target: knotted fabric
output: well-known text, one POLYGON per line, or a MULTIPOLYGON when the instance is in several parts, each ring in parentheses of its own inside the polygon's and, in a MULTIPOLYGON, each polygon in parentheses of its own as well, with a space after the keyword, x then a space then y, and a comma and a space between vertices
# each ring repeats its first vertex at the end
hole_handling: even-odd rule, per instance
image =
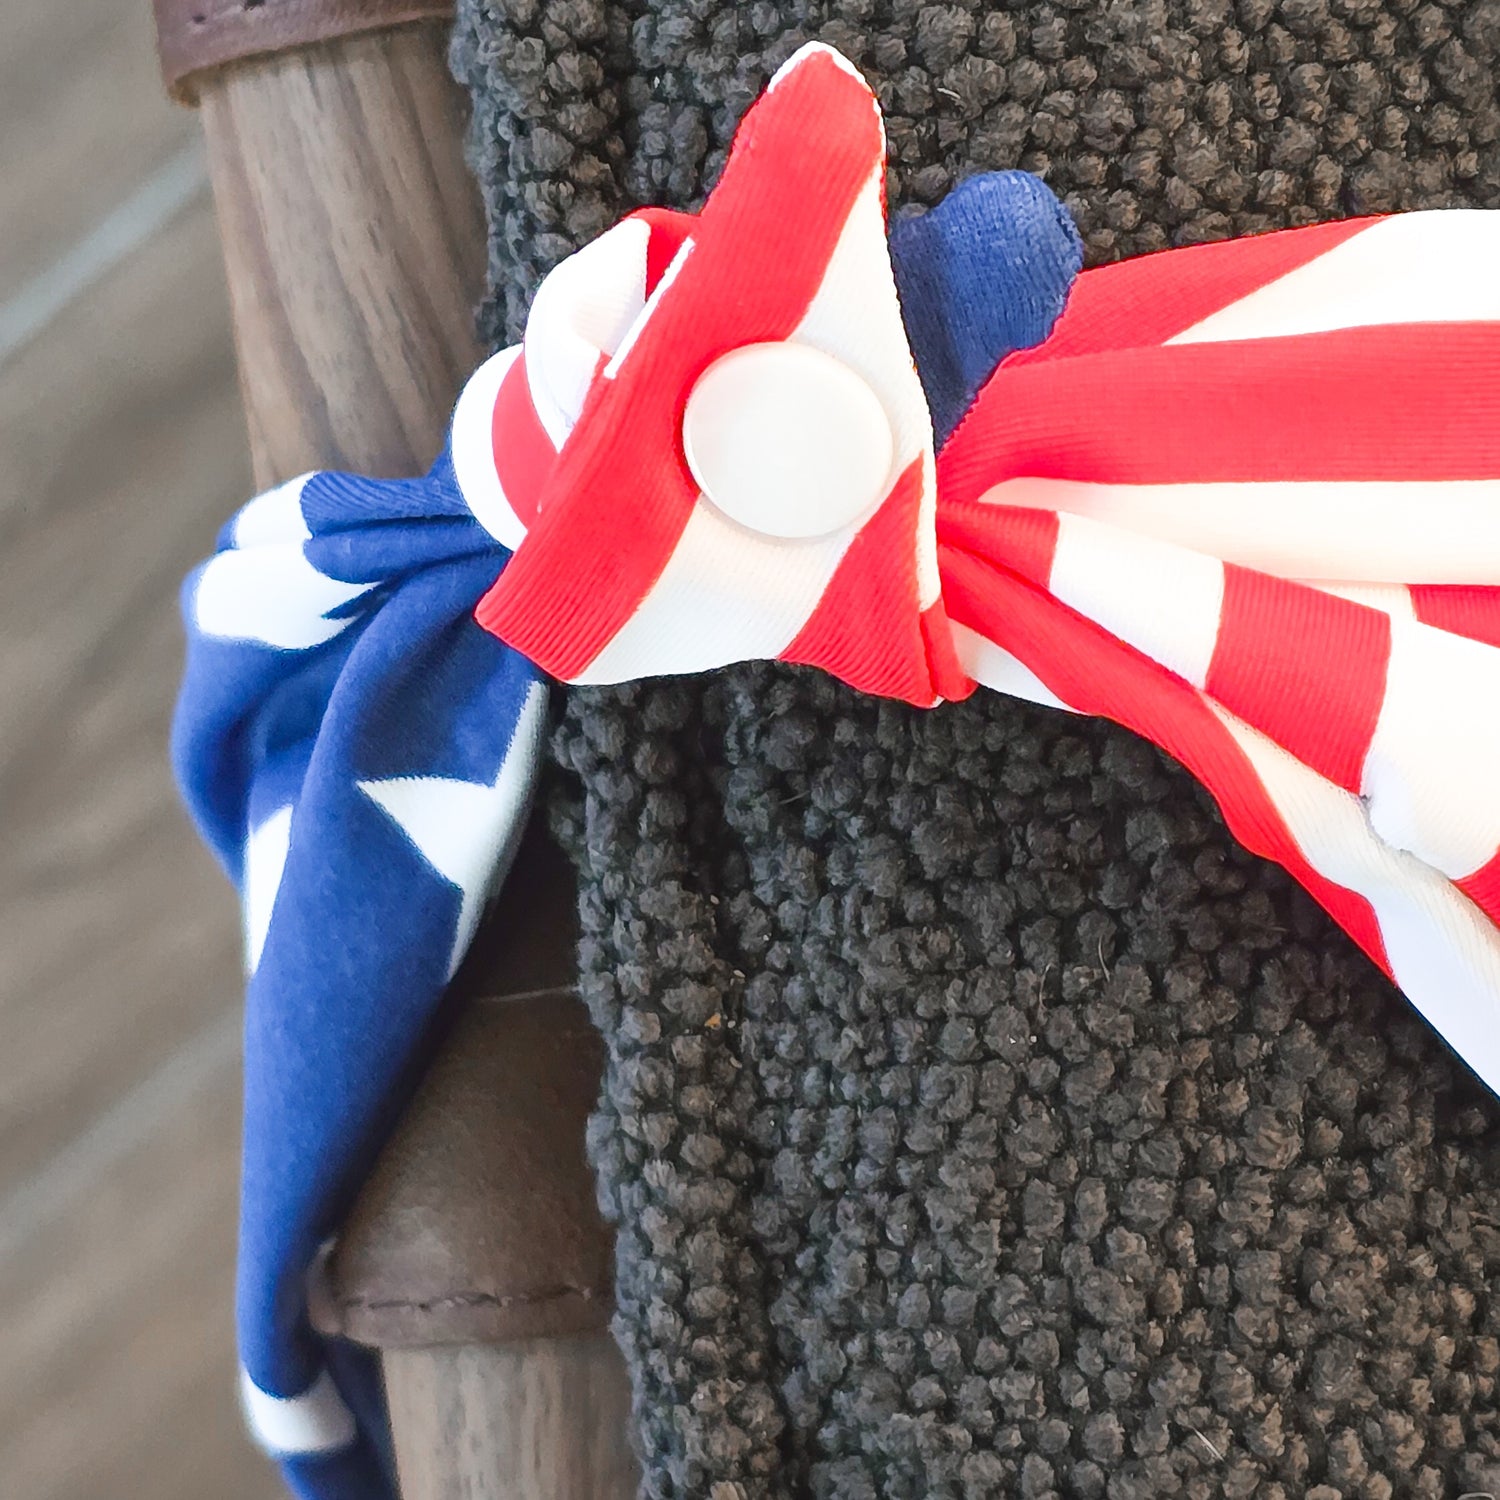
POLYGON ((379 1494, 389 1482, 379 1401, 365 1365, 309 1331, 303 1282, 397 1108, 452 974, 513 851, 537 771, 548 677, 603 684, 763 658, 820 667, 861 690, 931 707, 983 687, 1128 725, 1191 768, 1238 837, 1297 877, 1493 1089, 1500 1087, 1494 1020, 1500 1003, 1500 802, 1489 785, 1500 734, 1500 215, 1458 211, 1358 220, 1167 253, 1080 275, 1077 234, 1042 184, 1018 172, 973 178, 930 214, 886 228, 880 114, 863 80, 837 53, 817 45, 795 55, 746 117, 720 183, 698 216, 646 209, 561 264, 539 289, 522 344, 487 361, 459 398, 449 450, 425 479, 395 483, 313 474, 252 501, 184 592, 191 647, 173 747, 188 801, 243 896, 249 978, 239 1317, 246 1411, 300 1494, 334 1497, 379 1494))
POLYGON ((1162 746, 1203 780, 1241 841, 1294 873, 1492 1087, 1500 1085, 1500 1052, 1491 1041, 1500 1000, 1500 801, 1489 788, 1500 739, 1500 293, 1500 216, 1458 211, 1358 220, 1152 256, 1081 276, 1049 338, 1000 362, 933 462, 931 432, 881 234, 882 137, 872 96, 835 54, 813 48, 794 59, 747 118, 722 181, 698 220, 631 219, 591 247, 539 303, 521 356, 501 355, 459 403, 454 454, 466 492, 517 555, 479 607, 478 620, 561 680, 611 682, 762 657, 823 667, 857 688, 928 706, 985 687, 1122 723, 1162 746), (720 361, 775 342, 809 345, 850 368, 877 392, 895 438, 890 477, 876 501, 814 536, 790 535, 767 484, 765 529, 740 501, 747 463, 782 478, 762 391, 702 419, 747 428, 731 517, 691 456, 694 409, 720 361), (793 255, 776 234, 811 199, 793 255))

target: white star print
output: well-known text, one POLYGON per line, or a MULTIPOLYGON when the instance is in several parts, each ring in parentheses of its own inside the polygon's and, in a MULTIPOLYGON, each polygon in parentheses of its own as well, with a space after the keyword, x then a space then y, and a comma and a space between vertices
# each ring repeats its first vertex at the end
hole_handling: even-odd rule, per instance
POLYGON ((493 783, 485 784, 433 776, 406 776, 358 783, 359 788, 393 820, 432 868, 460 890, 462 898, 447 970, 450 978, 467 949, 488 898, 496 871, 506 866, 523 829, 539 762, 545 723, 546 692, 542 684, 533 684, 518 719, 514 738, 493 783))
POLYGON ((244 850, 242 901, 246 973, 252 976, 258 966, 268 932, 275 900, 281 881, 288 853, 293 809, 289 804, 277 810, 251 831, 244 850))
POLYGON ((369 591, 370 583, 347 583, 324 575, 308 560, 303 546, 311 537, 301 509, 301 494, 312 474, 306 474, 262 494, 244 507, 234 523, 232 546, 211 558, 202 568, 193 595, 194 624, 206 636, 253 641, 286 650, 304 650, 332 639, 351 625, 353 617, 327 618, 330 611, 369 591))

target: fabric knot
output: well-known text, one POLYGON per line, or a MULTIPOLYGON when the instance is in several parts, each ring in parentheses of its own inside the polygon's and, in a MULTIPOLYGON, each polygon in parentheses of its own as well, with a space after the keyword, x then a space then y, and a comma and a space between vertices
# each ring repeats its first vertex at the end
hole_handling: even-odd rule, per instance
POLYGON ((934 442, 930 415, 905 328, 885 230, 883 129, 875 100, 858 72, 832 49, 813 44, 790 60, 743 122, 721 181, 697 216, 648 211, 626 220, 555 270, 540 288, 520 350, 496 355, 462 397, 454 426, 455 467, 477 513, 517 554, 478 610, 479 621, 562 681, 601 684, 765 658, 820 666, 861 690, 926 705, 972 692, 973 682, 958 666, 943 606, 936 558, 934 442))
POLYGON ((745 118, 722 178, 701 214, 631 219, 553 274, 523 346, 461 405, 455 442, 461 482, 495 515, 517 554, 476 611, 479 622, 563 681, 607 683, 764 658, 819 666, 859 689, 927 706, 983 686, 1131 726, 1197 773, 1244 844, 1290 869, 1491 1084, 1500 1083, 1500 808, 1491 773, 1500 749, 1500 317, 1500 214, 1459 211, 1356 220, 1150 256, 1072 278, 1071 240, 1035 208, 993 218, 970 186, 886 243, 880 111, 858 73, 826 46, 797 53, 745 118), (1031 347, 996 348, 1001 292, 1047 313, 1031 347), (698 403, 717 447, 699 462, 698 403), (793 374, 792 351, 829 364, 793 374), (943 412, 938 452, 929 411, 943 412))

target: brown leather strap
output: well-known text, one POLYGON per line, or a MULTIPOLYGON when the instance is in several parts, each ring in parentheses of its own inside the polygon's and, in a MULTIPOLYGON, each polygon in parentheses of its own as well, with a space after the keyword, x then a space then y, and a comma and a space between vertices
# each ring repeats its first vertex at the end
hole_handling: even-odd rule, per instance
POLYGON ((416 21, 453 20, 454 0, 154 0, 160 63, 168 91, 181 102, 195 102, 195 75, 240 59, 284 51, 344 36, 416 21))
POLYGON ((456 984, 467 1000, 361 1192, 312 1288, 314 1321, 319 1328, 380 1349, 485 1343, 605 1332, 612 1312, 613 1236, 601 1217, 585 1152, 585 1123, 598 1097, 604 1047, 572 985, 576 977, 576 898, 573 871, 551 841, 534 826, 524 841, 501 902, 481 932, 456 984))
POLYGON ((584 1147, 585 1122, 598 1096, 603 1047, 579 999, 565 992, 522 999, 477 1001, 462 1014, 365 1186, 313 1288, 313 1319, 319 1328, 380 1348, 504 1342, 606 1331, 612 1310, 612 1235, 601 1219, 584 1147))

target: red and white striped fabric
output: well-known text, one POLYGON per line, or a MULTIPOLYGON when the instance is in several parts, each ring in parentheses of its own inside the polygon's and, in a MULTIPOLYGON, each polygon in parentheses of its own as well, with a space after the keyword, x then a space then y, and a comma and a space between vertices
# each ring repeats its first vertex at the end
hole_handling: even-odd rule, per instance
POLYGON ((1455 211, 1353 221, 1166 253, 1083 274, 1049 340, 1004 361, 935 462, 930 425, 906 344, 884 241, 882 133, 872 97, 853 69, 824 47, 800 52, 747 117, 720 185, 697 218, 653 212, 628 220, 558 269, 539 293, 522 349, 497 356, 474 377, 454 420, 454 465, 476 515, 516 554, 479 610, 479 621, 564 681, 611 682, 761 658, 817 664, 862 689, 926 705, 984 686, 1127 725, 1169 751, 1208 786, 1238 839, 1298 877, 1491 1087, 1500 1090, 1500 266, 1500 214, 1455 211), (704 495, 683 449, 683 415, 704 372, 732 350, 775 341, 808 345, 852 368, 880 397, 895 451, 886 490, 856 517, 814 538, 763 534, 704 495))
POLYGON ((742 123, 721 180, 698 216, 652 211, 630 217, 552 272, 538 292, 521 349, 501 352, 477 372, 454 414, 453 451, 460 483, 481 521, 516 554, 478 612, 481 623, 563 681, 599 684, 767 658, 820 665, 865 691, 927 703, 966 692, 942 609, 935 545, 935 481, 931 422, 906 339, 886 244, 883 129, 877 104, 856 69, 830 48, 813 45, 786 64, 742 123), (788 538, 746 526, 704 499, 682 452, 683 412, 704 370, 733 350, 778 344, 817 350, 854 373, 878 398, 889 425, 893 456, 888 485, 871 508, 815 537, 788 538))

